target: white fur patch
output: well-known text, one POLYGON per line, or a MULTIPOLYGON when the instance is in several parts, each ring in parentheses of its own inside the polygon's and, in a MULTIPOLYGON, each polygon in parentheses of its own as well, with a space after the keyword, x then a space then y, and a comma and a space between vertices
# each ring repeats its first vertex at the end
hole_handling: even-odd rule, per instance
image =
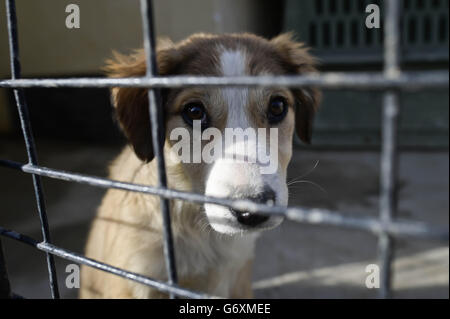
MULTIPOLYGON (((245 114, 245 108, 248 102, 248 88, 223 88, 222 92, 224 100, 227 105, 228 112, 227 127, 232 128, 240 127, 241 128, 246 128, 249 124, 245 114)), ((220 59, 221 71, 224 76, 242 76, 246 75, 246 58, 244 52, 237 50, 224 50, 221 54, 220 59)))
POLYGON ((234 50, 233 51, 229 50, 224 50, 221 54, 220 59, 221 69, 223 76, 240 76, 245 75, 246 65, 246 60, 245 55, 242 51, 234 50))

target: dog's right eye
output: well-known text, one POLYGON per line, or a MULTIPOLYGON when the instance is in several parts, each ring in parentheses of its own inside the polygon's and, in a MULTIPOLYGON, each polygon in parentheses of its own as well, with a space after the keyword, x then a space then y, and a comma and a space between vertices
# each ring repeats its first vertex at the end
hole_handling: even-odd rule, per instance
POLYGON ((193 121, 201 121, 201 124, 202 128, 206 127, 208 123, 208 117, 206 112, 202 103, 198 102, 193 102, 185 105, 182 115, 183 118, 186 123, 191 126, 193 125, 193 121))
POLYGON ((276 96, 271 99, 269 103, 268 112, 268 117, 269 123, 274 124, 276 124, 282 121, 286 115, 288 107, 287 102, 285 98, 280 96, 276 96))

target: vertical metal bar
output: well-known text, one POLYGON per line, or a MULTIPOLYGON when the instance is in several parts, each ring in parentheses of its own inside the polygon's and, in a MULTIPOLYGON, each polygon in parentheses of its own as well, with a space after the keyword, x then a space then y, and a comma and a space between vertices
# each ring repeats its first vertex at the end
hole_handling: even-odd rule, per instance
MULTIPOLYGON (((16 10, 15 4, 15 0, 6 0, 6 7, 8 23, 9 48, 10 52, 11 74, 12 79, 19 79, 21 76, 21 66, 19 58, 18 36, 16 10)), ((37 157, 35 147, 34 139, 32 133, 31 124, 29 118, 28 109, 23 89, 14 89, 14 93, 21 124, 22 130, 24 137, 29 164, 38 165, 37 157)), ((38 211, 40 219, 43 241, 50 244, 50 237, 42 185, 41 180, 39 175, 32 174, 33 183, 38 211)), ((54 257, 48 253, 46 255, 51 292, 53 298, 59 298, 59 293, 58 289, 56 271, 54 261, 54 257)))
MULTIPOLYGON (((396 211, 397 207, 397 169, 398 165, 397 160, 397 133, 400 104, 398 91, 390 90, 385 93, 383 101, 382 128, 382 142, 380 188, 380 221, 385 225, 391 222, 396 211)), ((384 72, 386 77, 393 78, 399 76, 400 72, 399 63, 400 35, 399 22, 401 1, 395 0, 387 0, 385 3, 385 10, 384 39, 384 72)), ((391 286, 392 278, 391 265, 393 253, 393 239, 387 232, 382 232, 379 237, 379 257, 381 266, 380 269, 380 286, 379 295, 382 299, 391 297, 391 286)))
POLYGON ((5 259, 3 253, 2 243, 0 238, 0 299, 8 299, 12 298, 11 290, 7 272, 5 259))
MULTIPOLYGON (((164 132, 165 128, 163 116, 163 112, 161 105, 160 90, 154 89, 149 89, 148 92, 150 121, 151 125, 152 138, 154 154, 157 162, 158 174, 158 187, 167 188, 167 183, 166 172, 163 147, 164 147, 164 132)), ((141 11, 143 28, 144 44, 146 55, 146 77, 152 77, 158 75, 156 60, 153 19, 152 0, 141 0, 141 11)), ((171 226, 169 201, 160 197, 160 204, 163 221, 164 253, 169 283, 174 284, 177 282, 177 276, 174 247, 171 226)), ((171 293, 171 298, 176 298, 171 293)))

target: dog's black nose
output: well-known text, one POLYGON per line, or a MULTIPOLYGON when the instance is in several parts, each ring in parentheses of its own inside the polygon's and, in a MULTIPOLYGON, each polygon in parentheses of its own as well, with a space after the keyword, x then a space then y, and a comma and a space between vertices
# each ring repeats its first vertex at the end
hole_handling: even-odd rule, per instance
MULTIPOLYGON (((239 211, 231 209, 232 214, 236 217, 238 222, 244 225, 253 227, 263 223, 269 219, 269 216, 260 214, 247 212, 243 211, 239 211)), ((247 197, 246 199, 254 201, 258 203, 273 205, 275 204, 276 196, 275 192, 270 188, 266 187, 263 192, 251 197, 247 197)))

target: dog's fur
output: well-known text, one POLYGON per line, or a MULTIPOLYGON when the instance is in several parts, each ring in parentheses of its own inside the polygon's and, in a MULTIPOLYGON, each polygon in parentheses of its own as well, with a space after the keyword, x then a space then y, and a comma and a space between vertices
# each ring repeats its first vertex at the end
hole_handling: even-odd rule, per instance
MULTIPOLYGON (((259 175, 255 167, 219 164, 184 164, 173 160, 172 145, 167 133, 164 148, 169 188, 224 197, 232 196, 228 184, 255 193, 268 184, 275 190, 277 205, 287 205, 286 169, 291 157, 294 128, 303 142, 310 143, 313 116, 318 104, 319 94, 314 88, 293 89, 277 88, 212 88, 163 89, 161 94, 165 115, 166 133, 177 127, 187 127, 180 116, 181 108, 190 98, 202 99, 213 119, 211 125, 222 131, 227 127, 269 127, 265 119, 267 100, 274 93, 283 95, 289 105, 287 116, 278 126, 279 131, 278 154, 279 162, 276 174, 264 177, 259 175)), ((214 205, 206 206, 173 199, 170 204, 177 267, 180 286, 225 297, 251 297, 251 268, 255 239, 259 230, 276 226, 282 220, 272 217, 260 227, 248 228, 239 226, 229 212, 214 205), (213 219, 217 214, 224 219, 223 225, 213 219)), ((315 71, 315 62, 301 43, 295 42, 290 34, 284 34, 270 40, 248 34, 211 35, 198 33, 177 44, 166 41, 158 46, 157 62, 160 75, 196 75, 219 76, 260 75, 292 75, 315 71)), ((162 223, 158 197, 111 189, 106 193, 90 232, 86 250, 87 257, 160 280, 167 280, 163 256, 162 223)), ((112 93, 118 119, 133 148, 126 147, 110 167, 110 178, 133 183, 157 185, 157 168, 153 156, 148 109, 147 90, 139 88, 115 88, 112 93)), ((81 298, 155 298, 168 296, 149 287, 88 267, 82 267, 81 298)), ((136 77, 145 75, 145 59, 143 50, 129 56, 116 55, 108 64, 107 71, 111 77, 136 77)), ((248 195, 239 193, 234 198, 244 198, 248 195)))

